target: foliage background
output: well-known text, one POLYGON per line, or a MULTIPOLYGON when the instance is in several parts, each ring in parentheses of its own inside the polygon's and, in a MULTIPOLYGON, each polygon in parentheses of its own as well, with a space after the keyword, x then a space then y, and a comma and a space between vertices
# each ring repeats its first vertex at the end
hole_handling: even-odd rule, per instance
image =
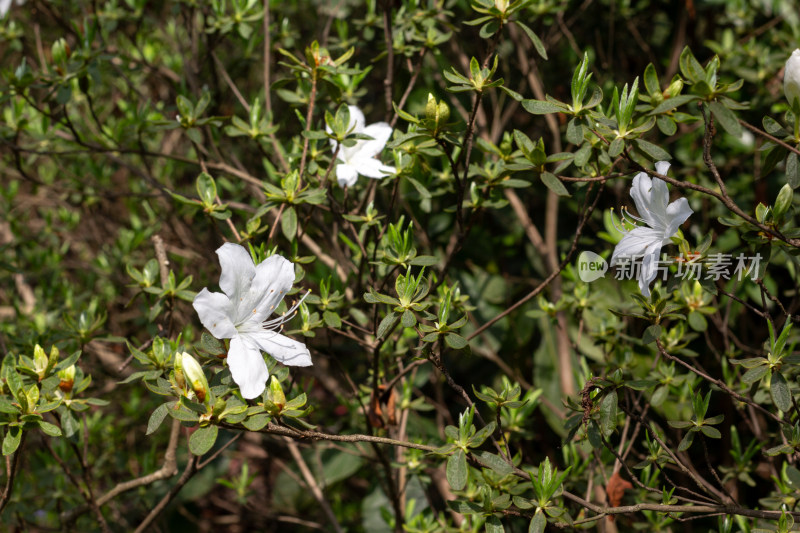
POLYGON ((538 530, 545 509, 552 524, 567 528, 681 530, 779 528, 776 514, 749 514, 741 510, 795 510, 800 474, 794 467, 800 442, 792 332, 781 359, 741 365, 731 362, 775 353, 775 337, 797 318, 795 207, 778 206, 779 191, 797 186, 797 139, 783 94, 781 68, 800 40, 797 2, 628 1, 536 2, 398 1, 126 2, 29 2, 13 6, 1 24, 0 297, 5 473, 1 519, 8 530, 278 530, 500 530, 538 530), (240 419, 214 418, 219 432, 197 460, 187 444, 200 416, 156 425, 150 414, 177 394, 169 385, 174 353, 182 346, 203 361, 218 395, 239 406, 211 338, 205 338, 191 304, 194 293, 219 281, 214 249, 241 240, 261 259, 273 249, 298 263, 297 286, 313 293, 287 333, 307 341, 316 365, 307 369, 273 368, 288 398, 307 397, 306 405, 250 432, 240 419), (721 174, 727 197, 753 220, 736 219, 729 204, 701 190, 676 187, 696 211, 683 231, 691 247, 705 253, 761 253, 770 259, 758 282, 664 285, 660 294, 674 314, 657 318, 633 298, 635 281, 581 283, 574 269, 577 248, 609 255, 617 236, 607 213, 629 204, 630 177, 665 154, 671 156, 674 180, 721 192, 711 167, 721 174), (381 159, 401 172, 378 182, 363 178, 347 192, 336 186, 325 120, 344 104, 358 104, 370 123, 385 119, 396 131, 381 159), (501 426, 485 444, 431 453, 361 439, 355 443, 309 439, 304 421, 326 435, 365 435, 437 447, 459 441, 444 428, 457 425, 469 402, 478 405, 477 431, 495 419, 501 426), (627 150, 610 156, 612 132, 620 126, 611 95, 639 77, 633 124, 658 123, 625 139, 627 150), (392 323, 396 281, 409 268, 432 289, 412 309, 416 328, 392 323), (573 78, 586 53, 588 100, 597 86, 604 96, 598 107, 573 114, 536 107, 546 96, 571 104, 573 78), (686 450, 676 451, 686 432, 666 422, 701 420, 695 392, 712 393, 708 413, 725 419, 686 450), (609 480, 620 468, 614 452, 626 457, 621 475, 635 484, 616 505, 652 504, 652 509, 621 511, 615 523, 602 516, 609 480), (545 457, 566 474, 563 488, 598 509, 560 495, 546 498, 519 472, 536 474, 545 457), (58 386, 67 363, 36 373, 35 345, 69 363, 79 353, 74 390, 66 395, 58 386), (678 79, 677 94, 697 97, 660 112, 644 76, 653 65, 658 93, 678 79), (686 46, 705 69, 719 57, 719 69, 707 92, 693 78, 686 46), (484 387, 514 392, 528 403, 496 410, 484 387), (665 505, 735 506, 727 523, 708 510, 697 514, 665 505), (480 68, 492 68, 504 86, 470 90, 480 68), (792 407, 780 411, 773 381, 784 379, 792 407), (471 467, 463 488, 456 472, 469 454, 471 467), (428 94, 450 112, 437 122, 428 94), (470 25, 483 11, 504 23, 470 25), (716 121, 713 131, 696 100, 711 108, 716 121), (707 377, 665 360, 677 355, 707 377), (647 448, 656 427, 666 446, 647 448), (541 138, 546 163, 529 149, 541 138), (519 21, 540 39, 546 61, 519 21), (467 319, 448 334, 439 323, 449 323, 467 319), (788 149, 763 134, 787 139, 788 149))

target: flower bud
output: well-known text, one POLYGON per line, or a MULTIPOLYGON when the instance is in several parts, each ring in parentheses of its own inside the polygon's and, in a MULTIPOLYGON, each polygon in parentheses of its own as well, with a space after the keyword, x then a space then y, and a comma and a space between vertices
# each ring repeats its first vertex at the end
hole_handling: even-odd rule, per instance
POLYGON ((183 355, 182 353, 176 353, 174 357, 174 361, 173 365, 174 369, 174 374, 176 383, 181 390, 185 390, 186 386, 185 378, 184 374, 182 361, 183 355))
POLYGON ((271 378, 270 384, 267 396, 269 400, 280 408, 282 408, 286 403, 286 398, 280 383, 278 379, 273 375, 271 378))
POLYGON ((264 407, 268 414, 275 416, 280 415, 286 403, 286 398, 279 381, 272 375, 267 392, 267 398, 264 403, 264 407))
POLYGON ((51 46, 51 52, 54 63, 58 65, 62 65, 66 64, 67 60, 71 54, 71 51, 69 46, 64 38, 60 38, 51 46))
POLYGON ((437 102, 434 96, 429 92, 426 108, 426 118, 434 121, 437 126, 447 121, 450 114, 449 108, 445 102, 437 102))
POLYGON ((784 77, 784 89, 785 95, 791 107, 796 110, 800 108, 800 48, 795 50, 787 61, 785 66, 784 77))
POLYGON ((58 372, 58 376, 60 380, 59 384, 59 388, 62 392, 67 393, 71 392, 73 388, 76 371, 75 365, 71 365, 71 366, 65 369, 58 372))
MULTIPOLYGON (((176 362, 180 360, 180 365, 183 377, 197 397, 199 401, 206 403, 210 398, 210 392, 207 380, 201 366, 196 359, 186 352, 180 354, 176 354, 176 362)), ((178 379, 177 364, 176 366, 176 380, 178 379)))
POLYGON ((40 381, 44 378, 49 364, 49 360, 42 347, 38 343, 34 349, 34 370, 38 376, 40 381))
POLYGON ((425 111, 427 119, 434 119, 436 114, 437 108, 437 103, 435 97, 429 92, 426 107, 426 111, 425 111))

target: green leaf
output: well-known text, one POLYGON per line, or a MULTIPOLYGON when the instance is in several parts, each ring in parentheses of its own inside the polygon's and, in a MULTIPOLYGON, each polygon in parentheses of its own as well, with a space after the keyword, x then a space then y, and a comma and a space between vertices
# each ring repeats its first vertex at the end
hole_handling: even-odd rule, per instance
POLYGON ((656 388, 651 398, 650 402, 653 407, 658 407, 663 404, 667 397, 669 392, 669 388, 667 385, 663 385, 663 386, 656 388))
POLYGON ((285 210, 281 218, 281 228, 283 233, 287 240, 292 241, 296 235, 297 227, 297 216, 294 207, 287 207, 285 210))
POLYGON ((146 432, 146 436, 155 432, 160 426, 167 415, 170 408, 174 407, 174 402, 169 402, 161 405, 154 410, 149 419, 146 432))
POLYGON ((425 255, 420 255, 409 261, 409 264, 415 266, 432 266, 438 264, 439 260, 435 256, 425 255))
POLYGON ((522 105, 525 110, 532 114, 540 115, 554 113, 563 112, 567 109, 565 105, 557 105, 551 102, 531 99, 532 100, 523 100, 522 105))
POLYGON ((446 465, 446 477, 453 490, 461 491, 466 486, 468 474, 466 456, 464 450, 460 449, 457 452, 449 456, 446 465))
POLYGON ((22 431, 19 426, 9 426, 2 444, 2 453, 6 456, 15 452, 19 446, 21 441, 22 431))
POLYGON ((653 97, 657 95, 661 95, 661 90, 657 74, 654 67, 652 63, 649 63, 646 68, 644 74, 644 84, 647 91, 650 96, 653 97))
POLYGON ((57 437, 62 436, 61 429, 57 426, 51 423, 47 422, 43 420, 38 421, 39 428, 47 435, 53 437, 57 437))
POLYGON ((198 177, 196 181, 196 189, 203 205, 207 207, 215 204, 217 190, 215 182, 212 176, 205 172, 202 172, 198 177))
POLYGON ((681 53, 679 61, 681 71, 686 78, 693 83, 696 83, 702 80, 705 80, 705 71, 695 57, 688 46, 686 46, 681 53))
POLYGON ((504 533, 504 527, 501 522, 497 516, 491 515, 487 519, 484 525, 486 533, 504 533))
POLYGON ((201 335, 201 345, 204 350, 212 355, 220 355, 225 353, 225 348, 223 343, 217 339, 212 336, 209 332, 204 330, 201 335))
POLYGON ((65 436, 69 438, 79 431, 80 425, 78 421, 75 417, 70 410, 66 410, 62 416, 61 421, 61 426, 65 436))
POLYGON ((624 148, 624 140, 620 137, 616 137, 611 143, 608 149, 608 154, 610 158, 615 158, 621 154, 624 148))
POLYGON ((463 337, 455 333, 448 333, 445 337, 445 341, 447 345, 454 349, 459 350, 464 348, 468 345, 468 341, 463 337))
POLYGON ((786 380, 780 372, 774 371, 771 377, 770 391, 774 405, 783 412, 789 412, 792 406, 792 395, 788 384, 786 380))
POLYGON ((417 322, 416 318, 413 312, 407 309, 401 314, 401 323, 403 327, 410 328, 415 326, 417 322))
POLYGON ((328 327, 337 329, 341 328, 342 323, 340 316, 336 313, 326 309, 323 313, 323 319, 325 323, 328 327))
POLYGON ((617 423, 617 405, 618 399, 616 391, 612 391, 605 395, 601 401, 600 408, 600 423, 603 433, 607 438, 616 429, 617 423))
POLYGON ((20 409, 7 399, 0 396, 0 413, 16 414, 20 413, 20 409))
POLYGON ((543 533, 547 524, 547 520, 545 515, 541 508, 537 508, 537 509, 529 525, 528 533, 543 533))
POLYGON ((686 451, 692 445, 694 437, 694 432, 690 431, 684 437, 679 444, 677 450, 680 452, 686 451))
POLYGON ((692 101, 700 99, 697 96, 684 94, 669 98, 654 108, 650 113, 652 115, 660 114, 669 111, 692 101))
POLYGON ((710 438, 717 439, 721 438, 721 432, 715 428, 707 425, 700 426, 700 431, 706 436, 710 438))
POLYGON ((390 312, 380 323, 376 334, 377 338, 383 338, 395 325, 399 319, 398 314, 394 312, 390 312))
POLYGON ((672 157, 667 151, 656 145, 642 139, 636 139, 633 141, 637 148, 649 156, 655 161, 667 161, 672 159, 672 157))
POLYGON ((513 473, 513 468, 504 460, 499 455, 486 451, 477 452, 477 456, 480 458, 481 462, 494 471, 501 475, 507 475, 513 473))
POLYGON ((764 129, 768 133, 773 136, 777 134, 785 135, 787 133, 779 123, 772 118, 768 116, 764 116, 762 120, 762 124, 764 129))
POLYGON ((773 209, 773 214, 775 218, 779 219, 783 217, 791 206, 793 201, 793 189, 789 183, 786 183, 780 190, 775 202, 773 209))
POLYGON ((798 155, 793 152, 788 155, 786 162, 786 169, 787 183, 794 189, 800 186, 800 166, 798 163, 798 155))
POLYGON ((650 344, 660 338, 662 331, 661 325, 654 324, 645 329, 643 334, 642 341, 645 344, 650 344))
POLYGON ((657 117, 657 125, 659 129, 664 135, 671 136, 675 134, 677 130, 677 125, 675 121, 670 117, 665 115, 661 115, 657 117))
POLYGON ((687 315, 687 320, 690 327, 694 330, 699 332, 706 331, 707 327, 707 321, 704 316, 700 312, 696 311, 692 311, 687 315))
POLYGON ((214 425, 211 425, 199 428, 189 437, 189 448, 191 453, 197 456, 201 456, 208 452, 215 444, 218 434, 218 427, 214 425))
POLYGON ((492 19, 492 20, 480 28, 479 35, 482 39, 487 39, 493 35, 498 31, 499 27, 499 23, 496 19, 492 19))
POLYGON ((742 132, 742 127, 734 113, 718 101, 713 101, 708 104, 713 115, 721 126, 730 134, 737 138, 741 136, 742 132))
POLYGON ((786 474, 790 481, 795 487, 796 489, 800 489, 800 470, 793 466, 787 464, 786 469, 786 474))
POLYGON ((524 31, 528 37, 532 42, 537 52, 543 59, 547 60, 548 58, 545 48, 543 44, 537 35, 526 25, 522 23, 515 19, 514 23, 520 27, 524 31))
POLYGON ((241 423, 246 428, 251 431, 259 431, 268 424, 270 420, 270 416, 266 414, 262 413, 261 414, 257 414, 248 418, 241 423))
POLYGON ((765 375, 769 369, 768 365, 764 364, 750 369, 743 375, 741 379, 743 383, 749 384, 753 383, 762 379, 765 375))
POLYGON ((577 145, 581 144, 583 140, 583 129, 580 123, 578 118, 573 118, 568 122, 565 136, 568 142, 577 145))
POLYGON ((544 184, 551 190, 560 196, 570 196, 569 192, 560 180, 553 174, 549 172, 543 172, 541 175, 541 179, 544 184))

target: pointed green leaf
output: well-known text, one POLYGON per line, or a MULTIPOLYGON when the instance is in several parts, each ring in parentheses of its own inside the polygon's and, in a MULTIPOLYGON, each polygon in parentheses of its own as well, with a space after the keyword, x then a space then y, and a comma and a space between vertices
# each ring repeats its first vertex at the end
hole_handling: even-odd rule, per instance
POLYGON ((618 407, 617 402, 618 401, 617 392, 614 390, 604 396, 600 405, 600 423, 603 433, 607 438, 616 429, 617 423, 617 411, 618 407))
POLYGON ((541 508, 537 508, 537 509, 529 525, 528 533, 543 533, 547 524, 547 520, 545 515, 541 508))
POLYGON ((548 58, 545 48, 543 44, 537 35, 526 25, 522 23, 515 19, 514 23, 520 27, 524 31, 528 37, 532 42, 537 52, 543 59, 547 60, 548 58))
POLYGON ((446 477, 451 487, 455 490, 460 491, 466 486, 467 480, 467 464, 465 452, 460 448, 457 452, 449 456, 446 465, 446 477))
POLYGON ((792 406, 792 395, 788 384, 786 380, 780 372, 774 371, 771 377, 770 391, 774 405, 783 412, 789 412, 792 406))
POLYGON ((544 184, 551 190, 560 196, 570 196, 569 192, 560 180, 553 174, 549 172, 543 172, 541 175, 541 179, 544 184))
POLYGON ((297 227, 297 215, 294 207, 288 207, 284 212, 281 218, 281 228, 283 233, 287 240, 292 241, 296 235, 297 227))
POLYGON ((719 102, 717 101, 713 101, 708 104, 713 115, 720 125, 730 134, 737 138, 741 136, 742 132, 742 127, 733 111, 732 111, 719 102))
POLYGON ((174 406, 174 402, 169 402, 161 405, 154 410, 149 419, 146 432, 146 436, 155 432, 160 426, 167 415, 170 408, 174 406))
POLYGON ((15 452, 19 446, 21 441, 22 431, 19 426, 9 426, 2 444, 2 453, 6 456, 15 452))
POLYGON ((566 105, 557 105, 551 102, 531 99, 532 100, 523 100, 522 105, 525 110, 532 114, 539 115, 562 112, 566 110, 566 105))
POLYGON ((218 427, 214 425, 211 425, 199 428, 189 437, 189 448, 191 453, 197 456, 201 456, 208 452, 215 444, 218 434, 218 427))

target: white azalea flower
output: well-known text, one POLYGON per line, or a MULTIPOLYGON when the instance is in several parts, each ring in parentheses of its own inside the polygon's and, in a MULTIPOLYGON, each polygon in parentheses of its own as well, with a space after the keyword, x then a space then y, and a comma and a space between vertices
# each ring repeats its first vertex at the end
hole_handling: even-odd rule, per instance
MULTIPOLYGON (((385 122, 380 122, 365 126, 365 116, 357 106, 348 106, 350 116, 349 131, 369 136, 373 140, 357 140, 355 145, 350 147, 340 146, 337 155, 338 164, 336 168, 337 180, 340 186, 352 186, 356 183, 358 174, 368 177, 379 179, 396 172, 396 167, 384 165, 375 157, 381 153, 392 133, 392 128, 385 122)), ((332 139, 331 143, 334 151, 336 150, 338 143, 332 139)))
POLYGON ((795 49, 790 57, 786 62, 784 74, 784 87, 785 95, 791 107, 795 100, 800 100, 800 49, 795 49))
MULTIPOLYGON (((637 226, 629 230, 621 230, 625 234, 615 248, 610 263, 612 267, 621 258, 643 257, 638 281, 641 292, 646 297, 650 297, 649 285, 657 275, 657 264, 662 246, 669 243, 672 236, 676 234, 681 224, 694 212, 689 206, 686 198, 681 198, 669 204, 668 186, 663 180, 656 178, 651 179, 644 171, 634 177, 630 192, 640 217, 627 216, 647 225, 637 226)), ((668 161, 656 162, 656 171, 665 176, 670 166, 668 161)))
POLYGON ((262 350, 284 364, 294 366, 308 366, 313 363, 306 345, 280 334, 276 330, 293 316, 302 299, 282 316, 267 320, 292 286, 295 277, 293 263, 278 255, 273 255, 256 266, 245 247, 227 242, 217 250, 222 271, 219 284, 224 294, 211 292, 205 287, 194 299, 193 305, 203 325, 218 339, 231 339, 227 359, 233 379, 239 386, 244 398, 250 399, 258 397, 264 390, 269 374, 262 354, 262 350))

